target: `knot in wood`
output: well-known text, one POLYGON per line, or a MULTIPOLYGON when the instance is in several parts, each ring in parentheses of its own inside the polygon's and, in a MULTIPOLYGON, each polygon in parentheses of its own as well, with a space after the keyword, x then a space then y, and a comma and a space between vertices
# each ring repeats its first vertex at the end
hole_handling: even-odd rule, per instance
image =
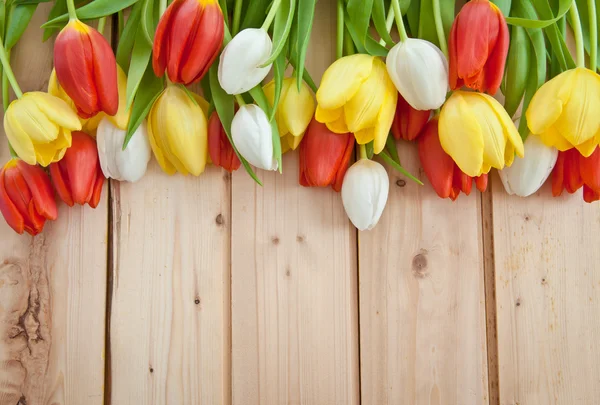
POLYGON ((428 276, 427 266, 428 262, 427 261, 426 252, 421 252, 414 257, 412 261, 412 269, 414 277, 419 278, 424 278, 428 276))

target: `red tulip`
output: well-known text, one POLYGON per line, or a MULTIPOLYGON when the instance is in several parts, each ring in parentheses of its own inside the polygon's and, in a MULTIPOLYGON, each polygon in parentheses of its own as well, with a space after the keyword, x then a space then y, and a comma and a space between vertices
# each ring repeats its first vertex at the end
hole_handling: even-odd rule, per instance
POLYGON ((81 118, 89 118, 101 111, 112 117, 117 113, 119 102, 117 80, 117 68, 115 57, 110 45, 104 37, 96 30, 78 20, 71 20, 56 38, 54 49, 54 62, 56 75, 61 87, 73 101, 81 118))
MULTIPOLYGON (((438 127, 438 119, 435 118, 428 122, 423 131, 419 136, 418 147, 420 160, 426 175, 436 192, 440 198, 449 198, 453 201, 457 199, 461 191, 467 195, 471 192, 473 178, 467 175, 461 171, 451 157, 443 149, 439 140, 438 127)), ((487 189, 488 178, 487 173, 475 178, 477 189, 483 192, 487 189)))
POLYGON ((46 220, 56 220, 58 214, 54 196, 50 181, 45 171, 37 166, 31 166, 19 159, 11 159, 0 172, 0 210, 8 225, 19 234, 26 232, 34 236, 38 234, 43 230, 46 220))
POLYGON ((424 128, 430 117, 430 110, 415 110, 399 93, 395 115, 391 130, 394 137, 396 140, 403 139, 409 141, 416 139, 419 134, 424 128))
POLYGON ((568 193, 573 193, 583 186, 583 200, 589 203, 600 200, 600 148, 597 147, 593 153, 587 158, 583 157, 577 149, 571 149, 564 152, 559 152, 558 159, 552 174, 552 194, 556 197, 562 194, 563 189, 566 189, 568 193))
POLYGON ((82 132, 78 131, 72 133, 72 146, 67 150, 63 159, 56 163, 50 164, 50 174, 56 190, 59 196, 67 205, 72 206, 76 203, 80 205, 88 204, 95 209, 100 201, 104 178, 99 161, 96 142, 93 138, 82 132))
POLYGON ((167 9, 158 24, 153 47, 153 70, 158 77, 162 77, 166 68, 169 79, 173 82, 188 85, 202 79, 219 53, 224 38, 224 18, 218 2, 214 0, 175 0, 167 9))
POLYGON ((214 165, 222 167, 230 173, 239 169, 241 163, 234 150, 227 136, 216 111, 214 111, 209 119, 208 128, 208 149, 211 160, 214 165))
POLYGON ((469 88, 494 95, 500 86, 503 76, 509 45, 509 34, 507 24, 499 8, 487 0, 471 0, 463 6, 453 23, 449 41, 449 71, 450 87, 454 90, 465 85, 469 88))
POLYGON ((334 190, 338 192, 341 190, 344 176, 348 168, 349 163, 354 147, 354 137, 352 133, 340 134, 336 134, 329 130, 325 124, 320 123, 313 118, 307 129, 303 139, 300 145, 300 174, 299 183, 305 187, 327 187, 331 185, 334 190))

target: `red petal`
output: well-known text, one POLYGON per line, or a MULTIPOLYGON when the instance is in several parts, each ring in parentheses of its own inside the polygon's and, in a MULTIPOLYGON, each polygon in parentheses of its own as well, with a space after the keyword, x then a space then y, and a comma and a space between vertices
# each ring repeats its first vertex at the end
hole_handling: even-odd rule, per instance
POLYGON ((564 177, 564 186, 566 190, 570 193, 574 193, 583 186, 583 180, 580 174, 581 173, 580 168, 581 155, 577 150, 573 148, 565 152, 564 177))
POLYGON ((564 188, 564 178, 565 156, 565 152, 559 152, 556 164, 552 172, 552 180, 551 178, 552 186, 552 194, 555 198, 561 195, 564 188))
POLYGON ((583 197, 585 202, 590 203, 600 200, 600 193, 597 192, 592 189, 586 185, 584 185, 583 188, 583 197))
POLYGON ((346 148, 343 155, 342 159, 339 165, 335 181, 332 187, 335 192, 340 192, 342 187, 344 178, 347 171, 349 167, 349 163, 354 150, 355 142, 355 137, 351 134, 347 134, 347 139, 346 148))
POLYGON ((104 182, 105 178, 98 162, 96 173, 96 178, 94 184, 92 188, 92 194, 88 202, 89 206, 95 209, 98 205, 100 201, 104 182))
POLYGON ((155 35, 153 46, 153 68, 154 72, 157 77, 163 77, 167 63, 168 49, 169 33, 171 29, 171 18, 175 9, 177 9, 182 0, 175 0, 166 10, 162 17, 160 18, 155 35))
POLYGON ((117 113, 119 105, 116 62, 114 54, 109 43, 97 30, 90 28, 89 37, 93 53, 93 69, 95 86, 100 110, 104 112, 109 116, 113 116, 117 113))
POLYGON ((438 118, 429 121, 419 138, 419 157, 424 171, 432 186, 440 198, 447 198, 451 196, 452 192, 455 163, 452 159, 443 149, 439 141, 438 128, 438 118))
POLYGON ((53 163, 49 166, 49 170, 53 185, 56 191, 59 196, 68 206, 72 207, 74 203, 71 193, 70 188, 68 175, 66 171, 65 165, 62 160, 59 162, 53 163))
POLYGON ((504 74, 505 65, 509 47, 509 33, 507 24, 500 10, 496 8, 495 12, 498 23, 499 31, 497 35, 497 40, 487 61, 485 67, 485 76, 484 91, 487 91, 489 94, 494 95, 500 87, 504 74))
POLYGON ((464 173, 455 165, 454 173, 453 186, 461 191, 468 196, 471 192, 472 186, 472 178, 464 173))
POLYGON ((392 126, 392 132, 396 140, 403 139, 409 141, 415 140, 427 123, 430 117, 430 110, 423 111, 417 110, 408 104, 403 97, 399 94, 394 120, 392 126))
POLYGON ((35 204, 36 209, 39 214, 50 220, 56 220, 58 215, 57 208, 50 180, 45 171, 38 166, 31 166, 20 160, 17 160, 17 165, 26 182, 28 187, 32 194, 32 198, 35 204))
POLYGON ((184 83, 181 74, 181 70, 191 51, 189 43, 193 40, 193 36, 199 24, 202 13, 202 8, 200 4, 197 0, 183 0, 178 8, 174 12, 168 38, 167 70, 169 78, 172 82, 179 83, 184 83))
POLYGON ((25 227, 25 222, 23 216, 9 197, 6 187, 6 180, 5 173, 7 169, 6 166, 0 171, 0 211, 4 217, 7 223, 13 230, 19 234, 23 234, 25 227))
POLYGON ((596 192, 600 192, 600 148, 597 147, 593 154, 586 158, 580 155, 579 159, 580 169, 580 174, 583 181, 585 185, 596 192))
POLYGON ((208 147, 209 155, 213 164, 217 166, 222 166, 221 161, 221 144, 220 140, 221 124, 218 115, 215 110, 211 115, 208 124, 208 147))
POLYGON ((483 174, 480 176, 475 178, 476 182, 476 186, 478 190, 482 193, 486 191, 488 184, 488 174, 483 174))
POLYGON ((448 45, 449 51, 449 84, 451 89, 454 90, 461 88, 463 85, 463 81, 458 77, 457 68, 458 61, 457 52, 457 31, 458 19, 455 19, 452 26, 448 45))

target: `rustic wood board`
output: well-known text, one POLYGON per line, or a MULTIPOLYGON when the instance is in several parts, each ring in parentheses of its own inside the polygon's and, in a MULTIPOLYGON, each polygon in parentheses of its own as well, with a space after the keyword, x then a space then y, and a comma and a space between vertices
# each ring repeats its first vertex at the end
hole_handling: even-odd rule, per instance
MULTIPOLYGON (((13 405, 20 403, 32 405, 53 404, 59 405, 78 404, 101 405, 104 401, 104 372, 107 224, 107 187, 96 211, 87 206, 70 208, 59 202, 59 220, 54 223, 48 222, 43 234, 35 237, 17 235, 0 219, 0 404, 13 405)), ((40 5, 22 39, 13 51, 12 65, 23 91, 46 91, 52 64, 53 41, 41 42, 42 31, 39 27, 45 21, 51 4, 40 5)), ((2 165, 10 158, 3 133, 0 149, 0 160, 2 165)))

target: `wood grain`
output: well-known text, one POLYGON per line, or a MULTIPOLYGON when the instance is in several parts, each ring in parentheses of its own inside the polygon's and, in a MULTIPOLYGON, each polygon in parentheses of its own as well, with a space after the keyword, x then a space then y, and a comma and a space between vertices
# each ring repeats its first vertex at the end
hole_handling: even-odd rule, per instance
MULTIPOLYGON (((298 186, 298 154, 290 151, 284 158, 283 174, 260 172, 264 187, 258 186, 241 170, 233 175, 232 210, 232 377, 233 403, 237 405, 297 404, 350 405, 359 403, 356 247, 355 231, 344 213, 340 195, 329 189, 309 189, 298 186)), ((335 57, 335 2, 322 1, 318 3, 307 66, 316 81, 335 57)))
POLYGON ((399 144, 400 159, 407 168, 418 175, 427 185, 421 186, 401 178, 396 172, 389 170, 391 185, 388 204, 378 226, 372 231, 359 233, 360 297, 360 331, 362 398, 363 404, 441 404, 456 405, 483 404, 488 402, 485 307, 480 210, 476 191, 470 196, 461 195, 456 202, 439 199, 420 170, 416 145, 403 142, 399 144))
MULTIPOLYGON (((106 186, 102 200, 95 211, 86 206, 70 208, 59 202, 59 221, 47 224, 44 233, 34 238, 17 235, 0 219, 0 382, 0 405, 26 404, 33 405, 103 404, 104 374, 104 331, 106 280, 107 220, 106 186)), ((14 50, 12 63, 19 82, 24 91, 40 90, 45 92, 52 67, 52 40, 42 44, 40 26, 45 20, 51 4, 41 4, 22 39, 14 50)), ((10 156, 3 140, 0 152, 2 165, 10 156)))

